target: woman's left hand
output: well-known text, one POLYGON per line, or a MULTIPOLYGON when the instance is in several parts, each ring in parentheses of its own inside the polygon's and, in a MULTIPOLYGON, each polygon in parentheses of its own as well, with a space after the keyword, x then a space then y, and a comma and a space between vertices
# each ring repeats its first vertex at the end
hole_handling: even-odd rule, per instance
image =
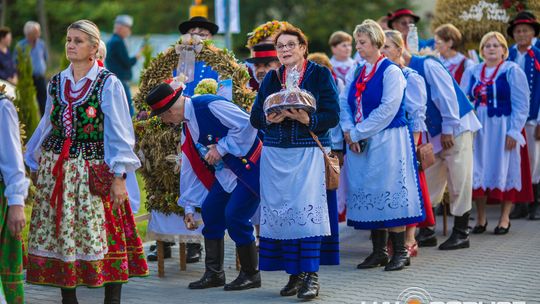
POLYGON ((310 118, 308 114, 305 110, 301 109, 289 109, 282 112, 287 117, 291 119, 296 120, 305 125, 309 125, 310 118))
POLYGON ((358 142, 354 142, 354 143, 349 144, 349 148, 352 152, 359 153, 361 152, 360 144, 358 142))
POLYGON ((118 209, 121 205, 122 204, 128 200, 128 198, 126 186, 126 180, 122 178, 118 178, 116 176, 113 180, 111 188, 111 195, 110 193, 112 204, 113 202, 113 209, 118 209))
POLYGON ((512 150, 516 147, 517 141, 513 138, 507 135, 506 138, 506 142, 505 146, 507 150, 512 150))

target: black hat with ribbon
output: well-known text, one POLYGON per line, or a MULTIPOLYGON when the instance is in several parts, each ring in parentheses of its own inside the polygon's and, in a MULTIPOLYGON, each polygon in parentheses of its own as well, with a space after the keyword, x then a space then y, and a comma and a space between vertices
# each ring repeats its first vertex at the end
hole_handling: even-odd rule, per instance
POLYGON ((182 94, 183 89, 182 85, 176 90, 171 87, 171 85, 167 82, 160 84, 152 89, 148 94, 145 100, 152 110, 149 116, 154 116, 162 114, 170 108, 182 94))
POLYGON ((507 29, 507 33, 510 37, 514 38, 513 35, 513 31, 516 26, 520 24, 525 24, 529 25, 534 29, 535 33, 535 37, 539 35, 540 33, 540 24, 532 13, 524 11, 522 11, 516 15, 516 17, 509 22, 509 26, 507 29))
POLYGON ((277 56, 277 52, 274 45, 273 44, 265 43, 254 45, 252 51, 253 57, 246 59, 247 62, 255 64, 258 63, 263 63, 265 64, 270 62, 279 60, 277 56))
POLYGON ((206 29, 213 35, 214 35, 218 32, 219 28, 216 24, 210 21, 206 18, 201 16, 197 16, 193 17, 187 21, 180 23, 179 27, 178 27, 181 34, 186 34, 190 29, 195 28, 197 27, 206 29))
POLYGON ((413 18, 415 23, 417 23, 420 19, 421 18, 412 11, 413 10, 402 8, 400 8, 391 13, 388 14, 387 24, 389 28, 393 29, 392 24, 395 20, 403 16, 409 16, 413 18))

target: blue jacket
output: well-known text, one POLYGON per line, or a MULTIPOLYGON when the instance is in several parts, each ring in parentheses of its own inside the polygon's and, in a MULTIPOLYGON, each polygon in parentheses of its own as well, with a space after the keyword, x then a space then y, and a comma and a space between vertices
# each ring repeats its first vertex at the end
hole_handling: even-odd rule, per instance
MULTIPOLYGON (((535 64, 532 58, 527 54, 525 57, 525 69, 524 71, 527 77, 530 93, 531 91, 530 100, 530 104, 529 115, 528 120, 537 120, 538 116, 538 112, 540 107, 540 70, 536 70, 535 64)), ((515 62, 517 54, 517 50, 515 47, 511 47, 509 51, 509 55, 508 60, 515 62)), ((540 62, 540 49, 534 46, 530 49, 534 52, 536 60, 540 62)), ((540 39, 536 42, 540 41, 540 39)))
POLYGON ((336 126, 339 121, 339 100, 336 86, 330 71, 325 67, 309 61, 300 88, 307 90, 316 98, 316 111, 310 115, 310 124, 307 126, 295 120, 291 120, 287 119, 278 124, 267 124, 263 108, 264 102, 268 96, 281 90, 281 83, 278 77, 277 72, 282 77, 284 67, 282 66, 278 71, 268 72, 261 85, 256 99, 252 108, 250 120, 252 125, 256 128, 265 132, 263 143, 266 146, 285 148, 300 147, 313 147, 317 145, 309 133, 310 130, 314 132, 323 146, 331 146, 331 142, 329 134, 329 129, 336 126))
POLYGON ((120 80, 125 81, 129 81, 132 77, 132 73, 131 69, 133 65, 135 65, 137 61, 137 57, 129 57, 128 51, 124 41, 119 35, 113 34, 111 38, 107 44, 107 55, 105 59, 105 64, 108 70, 114 73, 120 80))

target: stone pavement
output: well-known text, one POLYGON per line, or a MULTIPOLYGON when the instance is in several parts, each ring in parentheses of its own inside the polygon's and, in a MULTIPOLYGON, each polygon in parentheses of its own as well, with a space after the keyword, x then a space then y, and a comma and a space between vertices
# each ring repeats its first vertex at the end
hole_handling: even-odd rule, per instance
MULTIPOLYGON (((410 288, 421 288, 428 292, 433 301, 471 301, 489 304, 493 301, 523 301, 540 304, 540 221, 514 220, 509 235, 497 236, 492 233, 497 222, 499 207, 488 207, 488 231, 481 235, 471 235, 471 249, 444 252, 434 248, 420 248, 419 256, 412 260, 412 265, 403 271, 385 272, 380 268, 368 270, 357 270, 355 266, 370 253, 371 245, 366 231, 357 231, 341 225, 341 266, 322 266, 320 271, 321 295, 314 303, 368 303, 389 301, 393 304, 404 290, 410 288)), ((147 278, 137 278, 124 285, 122 303, 129 304, 156 303, 162 304, 177 303, 298 303, 297 297, 279 297, 279 291, 289 278, 282 272, 263 272, 263 288, 237 292, 226 292, 219 288, 203 290, 189 290, 187 286, 189 282, 199 279, 204 269, 204 263, 188 264, 188 271, 179 272, 178 251, 173 249, 173 259, 166 259, 166 278, 157 278, 157 263, 150 263, 151 275, 147 278)), ((26 285, 27 304, 61 303, 59 289, 54 288, 26 285)), ((77 289, 80 304, 103 304, 103 289, 90 289, 82 287, 77 289)), ((228 282, 236 277, 233 242, 229 238, 226 242, 226 255, 225 268, 228 282)), ((438 217, 439 225, 439 241, 442 241, 442 217, 438 217)), ((453 218, 448 218, 450 228, 453 218)))

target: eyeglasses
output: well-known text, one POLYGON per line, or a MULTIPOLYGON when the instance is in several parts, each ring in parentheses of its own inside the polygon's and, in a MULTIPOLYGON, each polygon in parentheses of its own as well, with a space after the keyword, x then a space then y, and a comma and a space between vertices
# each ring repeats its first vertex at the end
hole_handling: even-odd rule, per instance
POLYGON ((289 42, 286 44, 277 44, 276 46, 276 50, 281 52, 287 50, 291 50, 295 48, 298 44, 298 43, 293 42, 289 42))
POLYGON ((486 44, 485 43, 484 48, 498 48, 502 46, 501 44, 486 44))

